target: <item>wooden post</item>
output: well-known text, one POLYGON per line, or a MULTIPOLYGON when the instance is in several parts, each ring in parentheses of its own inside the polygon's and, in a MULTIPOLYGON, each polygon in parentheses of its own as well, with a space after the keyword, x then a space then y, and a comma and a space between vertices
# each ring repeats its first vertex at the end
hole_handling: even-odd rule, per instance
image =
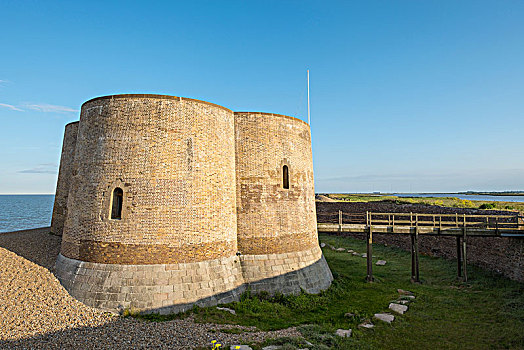
POLYGON ((393 231, 394 233, 395 221, 395 214, 392 215, 392 221, 393 231))
POLYGON ((342 231, 342 212, 343 211, 339 210, 339 233, 343 232, 342 231))
POLYGON ((415 257, 416 269, 416 273, 415 278, 416 276, 415 282, 418 283, 420 282, 419 273, 419 256, 418 237, 418 224, 415 228, 415 257))
POLYGON ((459 278, 462 277, 462 270, 461 251, 462 249, 459 235, 457 235, 456 238, 457 259, 457 275, 459 278))
POLYGON ((367 282, 373 282, 372 263, 372 226, 368 226, 367 235, 367 279, 366 277, 367 282))
POLYGON ((414 282, 418 282, 418 268, 417 264, 418 258, 418 254, 417 239, 416 234, 412 233, 411 234, 411 281, 414 282))
POLYGON ((466 242, 467 230, 465 226, 464 225, 463 232, 463 240, 462 245, 463 251, 462 258, 463 276, 463 280, 466 281, 467 281, 467 263, 466 246, 466 242))

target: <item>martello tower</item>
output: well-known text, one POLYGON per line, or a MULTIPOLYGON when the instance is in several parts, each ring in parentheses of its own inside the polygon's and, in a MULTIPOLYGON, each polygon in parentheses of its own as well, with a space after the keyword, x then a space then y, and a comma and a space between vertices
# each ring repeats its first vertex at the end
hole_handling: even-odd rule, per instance
POLYGON ((79 300, 91 306, 112 310, 132 307, 151 312, 175 312, 187 309, 193 304, 210 305, 236 300, 246 288, 294 294, 302 289, 314 294, 330 285, 332 277, 318 245, 315 210, 310 132, 308 124, 294 118, 280 115, 248 112, 235 113, 224 107, 198 100, 162 95, 115 95, 92 99, 82 105, 80 122, 66 125, 52 225, 54 233, 62 235, 62 248, 57 263, 57 276, 68 291, 79 300))

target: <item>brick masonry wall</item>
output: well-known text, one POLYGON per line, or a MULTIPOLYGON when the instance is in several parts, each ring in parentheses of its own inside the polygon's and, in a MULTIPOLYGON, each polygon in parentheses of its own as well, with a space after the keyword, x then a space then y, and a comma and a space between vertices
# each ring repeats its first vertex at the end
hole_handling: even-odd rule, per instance
POLYGON ((56 266, 57 276, 71 294, 88 305, 114 311, 132 307, 143 311, 167 313, 182 311, 194 304, 211 305, 233 301, 248 287, 258 291, 298 293, 302 290, 312 293, 328 288, 333 278, 319 247, 316 225, 310 133, 306 123, 291 117, 258 113, 234 113, 226 108, 201 101, 170 96, 148 95, 116 95, 92 99, 82 106, 61 250, 56 266), (116 187, 123 189, 122 219, 111 219, 112 193, 116 187), (282 165, 289 166, 290 189, 282 189, 282 165))
MULTIPOLYGON (((483 237, 468 237, 467 242, 467 258, 468 262, 518 281, 524 282, 524 261, 522 257, 524 252, 524 239, 483 237)), ((365 211, 384 212, 412 212, 436 214, 458 213, 463 214, 508 214, 508 211, 484 210, 465 208, 449 208, 416 204, 399 204, 387 201, 366 203, 356 202, 316 202, 318 214, 342 211, 348 213, 362 213, 365 222, 365 211)), ((452 237, 435 237, 419 235, 419 251, 424 254, 452 259, 456 259, 456 239, 452 237)), ((406 235, 392 235, 373 233, 373 240, 377 243, 393 245, 409 251, 410 247, 410 238, 406 235)), ((364 234, 350 234, 350 236, 360 239, 365 239, 364 234)), ((325 216, 319 215, 319 220, 325 216)), ((336 217, 333 222, 338 222, 336 217)))
POLYGON ((65 225, 61 253, 69 258, 102 263, 131 264, 188 263, 233 256, 236 252, 236 210, 234 122, 232 112, 225 108, 196 100, 150 95, 118 95, 90 100, 82 106, 73 174, 68 203, 68 214, 65 225), (110 219, 112 191, 117 187, 124 189, 122 220, 110 219))
MULTIPOLYGON (((244 280, 249 283, 268 278, 291 273, 309 265, 316 264, 329 271, 318 245, 318 237, 316 229, 312 153, 309 125, 298 119, 286 116, 254 112, 235 112, 237 204, 238 248, 241 253, 244 280), (283 187, 283 166, 288 166, 289 176, 289 190, 283 187)), ((321 274, 319 285, 323 289, 328 287, 332 279, 331 272, 321 274)), ((286 285, 283 278, 279 289, 285 289, 286 285)), ((309 286, 310 290, 317 288, 309 286)))
POLYGON ((302 121, 291 117, 261 113, 237 112, 235 118, 237 202, 238 242, 239 251, 244 255, 273 254, 308 250, 318 245, 315 210, 312 155, 309 126, 302 121), (283 189, 283 165, 289 168, 289 189, 283 189))
POLYGON ((67 200, 70 187, 70 180, 72 175, 78 128, 79 122, 74 122, 66 125, 64 131, 64 135, 58 176, 51 225, 51 233, 62 236, 64 224, 67 214, 67 200))

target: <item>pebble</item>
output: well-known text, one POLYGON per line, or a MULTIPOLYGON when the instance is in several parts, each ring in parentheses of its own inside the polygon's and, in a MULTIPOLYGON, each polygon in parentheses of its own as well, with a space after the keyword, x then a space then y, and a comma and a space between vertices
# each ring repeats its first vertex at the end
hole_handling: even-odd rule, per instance
POLYGON ((389 309, 400 314, 404 314, 408 309, 408 307, 407 305, 403 305, 395 303, 390 303, 389 305, 389 309))
POLYGON ((397 289, 397 292, 401 295, 413 295, 413 293, 409 291, 401 289, 397 289))
POLYGON ((236 315, 236 311, 232 309, 224 307, 216 307, 217 309, 221 311, 225 311, 230 313, 234 315, 236 315))
POLYGON ((384 260, 378 260, 376 264, 378 266, 382 266, 386 265, 386 261, 384 260))
POLYGON ((374 314, 374 318, 375 318, 382 321, 387 323, 391 323, 396 318, 392 315, 387 313, 376 313, 378 314, 374 314))
POLYGON ((335 333, 337 336, 344 337, 351 337, 352 331, 352 329, 345 330, 343 329, 337 329, 335 333))
POLYGON ((366 322, 362 323, 358 326, 360 327, 370 329, 374 327, 374 324, 370 322, 366 322))
POLYGON ((88 350, 105 348, 126 349, 148 348, 163 349, 212 348, 211 341, 215 340, 222 344, 237 344, 243 341, 258 343, 270 338, 291 337, 299 337, 300 333, 293 327, 277 331, 262 332, 255 328, 235 325, 219 325, 211 323, 195 323, 193 316, 164 322, 149 322, 131 317, 124 318, 84 305, 69 295, 53 274, 55 262, 60 249, 62 238, 49 234, 49 228, 44 228, 4 234, 0 234, 0 349, 84 349, 88 350), (247 331, 239 334, 222 333, 221 329, 245 329, 247 331))

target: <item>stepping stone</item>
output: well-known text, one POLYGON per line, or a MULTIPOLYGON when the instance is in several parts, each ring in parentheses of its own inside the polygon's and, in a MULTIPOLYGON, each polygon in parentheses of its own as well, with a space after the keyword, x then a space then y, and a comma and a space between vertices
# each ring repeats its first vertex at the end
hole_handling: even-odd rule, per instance
POLYGON ((363 253, 361 256, 361 257, 366 258, 367 258, 367 253, 363 253))
POLYGON ((345 313, 344 316, 350 318, 348 317, 353 317, 356 315, 353 313, 345 313))
POLYGON ((398 300, 393 302, 404 305, 408 304, 410 301, 411 300, 398 300))
POLYGON ((374 324, 370 322, 366 322, 362 323, 358 326, 360 327, 370 329, 374 327, 374 324))
POLYGON ((252 350, 252 348, 250 346, 246 345, 231 345, 230 348, 230 350, 252 350))
POLYGON ((277 350, 282 348, 282 346, 272 345, 264 347, 263 346, 262 350, 277 350))
POLYGON ((394 303, 390 303, 389 305, 389 309, 400 314, 404 314, 408 309, 408 306, 394 303))
POLYGON ((337 248, 336 251, 344 251, 347 249, 343 248, 337 248))
POLYGON ((414 300, 415 298, 415 296, 411 295, 404 295, 399 298, 402 300, 414 300))
POLYGON ((382 266, 386 265, 386 261, 384 260, 381 260, 377 261, 376 265, 381 266, 382 266))
POLYGON ((355 251, 351 249, 348 249, 347 251, 348 253, 352 253, 355 251))
POLYGON ((355 256, 359 256, 361 255, 357 252, 353 252, 352 255, 355 256))
POLYGON ((323 248, 327 245, 324 243, 320 243, 320 247, 323 248))
POLYGON ((351 337, 352 331, 351 329, 347 330, 341 329, 336 329, 338 330, 334 333, 338 336, 343 337, 351 337))
POLYGON ((374 314, 374 318, 375 318, 382 321, 387 323, 391 323, 396 318, 392 315, 387 313, 377 313, 379 314, 374 314))
POLYGON ((234 315, 236 315, 236 311, 232 309, 228 308, 220 307, 216 307, 217 309, 221 311, 225 311, 229 312, 234 315))
POLYGON ((401 289, 397 289, 397 292, 401 295, 413 295, 413 293, 409 291, 401 289))

